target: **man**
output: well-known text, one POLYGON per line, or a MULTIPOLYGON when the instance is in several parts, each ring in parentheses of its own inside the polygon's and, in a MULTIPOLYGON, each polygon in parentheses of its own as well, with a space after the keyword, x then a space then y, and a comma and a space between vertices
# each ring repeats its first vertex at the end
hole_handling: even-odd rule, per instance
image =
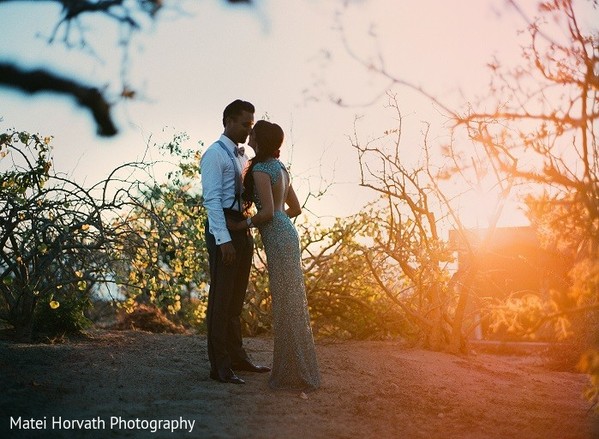
POLYGON ((236 100, 225 108, 223 115, 224 132, 217 141, 210 146, 203 155, 201 161, 201 171, 204 205, 207 211, 206 232, 206 243, 209 255, 210 275, 210 284, 207 313, 208 351, 211 367, 210 378, 225 383, 244 384, 244 380, 238 377, 234 371, 269 372, 270 368, 253 364, 243 348, 240 317, 245 298, 253 252, 253 239, 248 229, 240 231, 229 231, 226 226, 226 216, 243 218, 243 210, 241 196, 242 187, 241 174, 248 160, 242 148, 237 146, 245 142, 253 126, 255 108, 250 102, 236 100))

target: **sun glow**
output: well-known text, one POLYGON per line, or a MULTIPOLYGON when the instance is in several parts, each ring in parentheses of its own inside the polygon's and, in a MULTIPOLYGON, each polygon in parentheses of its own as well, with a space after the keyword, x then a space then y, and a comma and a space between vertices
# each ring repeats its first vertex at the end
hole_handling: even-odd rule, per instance
POLYGON ((466 228, 487 228, 494 225, 499 226, 520 226, 529 225, 529 221, 526 217, 522 204, 511 198, 504 198, 498 191, 486 190, 473 191, 463 194, 457 207, 457 212, 460 220, 466 228))

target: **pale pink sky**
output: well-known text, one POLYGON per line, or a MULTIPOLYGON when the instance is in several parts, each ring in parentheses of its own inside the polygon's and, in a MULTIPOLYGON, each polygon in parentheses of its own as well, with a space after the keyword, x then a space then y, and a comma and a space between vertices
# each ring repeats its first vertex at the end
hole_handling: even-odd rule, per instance
MULTIPOLYGON (((339 108, 326 100, 326 93, 335 93, 356 104, 366 101, 385 84, 365 73, 347 55, 334 28, 339 10, 350 44, 362 54, 373 53, 368 33, 373 23, 388 70, 456 104, 460 89, 471 96, 487 83, 485 64, 494 55, 514 60, 519 51, 516 31, 524 26, 523 20, 500 0, 375 0, 349 1, 347 10, 339 0, 296 0, 292 1, 258 0, 255 8, 228 8, 217 2, 191 2, 187 9, 193 16, 158 21, 151 32, 138 36, 133 45, 131 77, 145 99, 118 107, 115 114, 122 133, 110 140, 96 138, 91 120, 68 100, 47 96, 26 97, 0 88, 0 129, 15 127, 54 136, 55 167, 91 184, 117 165, 140 156, 149 137, 165 139, 176 131, 186 131, 194 142, 201 140, 209 145, 220 133, 222 108, 237 96, 255 103, 258 118, 267 113, 270 119, 281 124, 287 134, 286 150, 281 157, 292 162, 300 197, 317 185, 320 175, 336 183, 322 202, 313 204, 314 211, 322 215, 346 215, 357 211, 373 194, 357 187, 358 171, 355 154, 347 140, 356 114, 365 115, 364 134, 374 136, 394 125, 391 115, 382 109, 383 101, 366 108, 339 108), (330 54, 330 62, 324 64, 323 50, 330 54)), ((77 72, 99 84, 114 76, 119 66, 110 30, 103 27, 95 46, 105 62, 99 63, 84 55, 57 47, 48 47, 35 33, 48 34, 55 23, 58 9, 48 5, 14 4, 0 4, 3 21, 3 40, 9 42, 0 56, 23 59, 27 65, 50 64, 60 70, 77 72)), ((406 141, 418 146, 423 119, 432 123, 435 136, 444 137, 443 121, 430 103, 413 93, 400 89, 406 141)))

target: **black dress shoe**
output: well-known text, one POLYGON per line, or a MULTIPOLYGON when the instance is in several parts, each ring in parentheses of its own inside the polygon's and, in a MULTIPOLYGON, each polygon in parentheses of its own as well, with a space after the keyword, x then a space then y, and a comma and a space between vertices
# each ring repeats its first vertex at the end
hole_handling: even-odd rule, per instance
POLYGON ((239 371, 246 371, 251 372, 264 373, 268 372, 272 369, 266 366, 256 365, 252 363, 249 361, 245 361, 240 363, 236 363, 233 365, 233 369, 239 371))
POLYGON ((210 378, 217 381, 224 383, 241 384, 245 384, 245 381, 236 375, 233 371, 229 369, 230 370, 219 373, 211 370, 210 374, 210 378))

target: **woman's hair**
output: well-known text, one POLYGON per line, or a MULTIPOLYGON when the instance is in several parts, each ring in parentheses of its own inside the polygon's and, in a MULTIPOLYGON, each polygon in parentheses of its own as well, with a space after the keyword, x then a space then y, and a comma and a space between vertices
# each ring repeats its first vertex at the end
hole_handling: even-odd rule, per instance
POLYGON ((278 158, 280 153, 280 148, 284 138, 284 133, 282 129, 279 125, 263 120, 258 120, 253 127, 257 149, 256 156, 250 160, 250 164, 244 177, 244 187, 243 198, 247 201, 252 201, 254 197, 254 186, 253 169, 256 164, 274 158, 278 158))

